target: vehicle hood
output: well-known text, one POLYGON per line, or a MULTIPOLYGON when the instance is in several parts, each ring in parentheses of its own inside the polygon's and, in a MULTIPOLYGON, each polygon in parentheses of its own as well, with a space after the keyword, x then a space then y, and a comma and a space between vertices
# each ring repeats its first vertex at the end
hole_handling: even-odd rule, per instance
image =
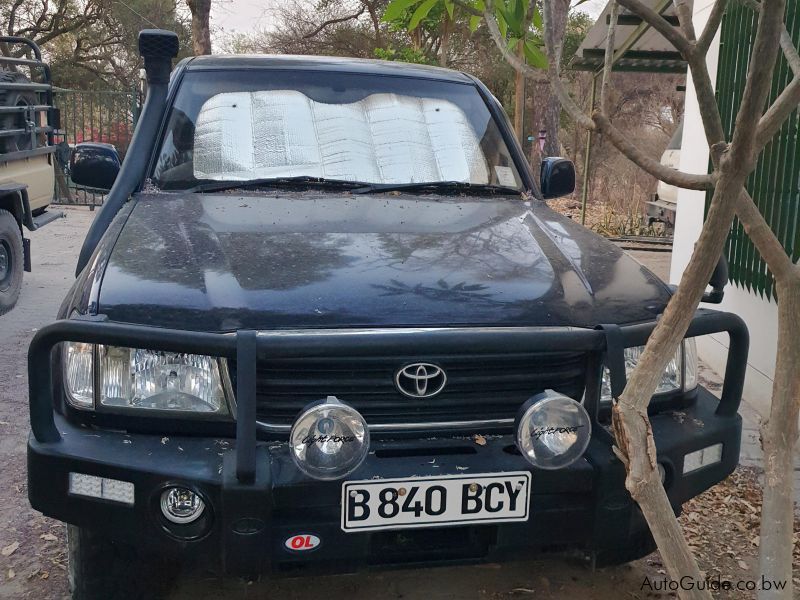
POLYGON ((484 326, 581 326, 651 320, 663 310, 670 296, 667 287, 643 266, 600 237, 548 208, 543 202, 507 197, 420 196, 403 194, 354 195, 338 193, 274 192, 253 194, 217 194, 163 193, 139 195, 108 259, 100 288, 98 311, 115 321, 209 331, 274 328, 479 325, 484 326))

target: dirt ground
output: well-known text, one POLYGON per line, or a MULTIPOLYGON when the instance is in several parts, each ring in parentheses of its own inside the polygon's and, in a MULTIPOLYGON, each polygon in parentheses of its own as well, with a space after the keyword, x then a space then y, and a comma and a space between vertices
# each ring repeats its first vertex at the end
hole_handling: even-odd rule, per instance
MULTIPOLYGON (((27 503, 25 460, 25 443, 28 431, 26 352, 32 333, 52 320, 62 299, 73 280, 72 274, 82 239, 94 213, 85 208, 67 209, 67 217, 32 235, 34 272, 26 274, 19 306, 0 319, 0 465, 0 598, 47 600, 68 597, 63 525, 34 512, 27 503)), ((674 592, 656 589, 666 576, 657 553, 622 567, 596 570, 558 558, 509 564, 382 572, 358 575, 249 583, 237 580, 221 581, 195 572, 181 579, 170 598, 199 600, 215 598, 346 598, 428 599, 447 598, 479 599, 534 598, 636 599, 676 597, 674 592)), ((693 543, 697 546, 700 563, 708 577, 743 581, 753 578, 757 562, 757 513, 759 502, 756 481, 758 472, 741 468, 735 476, 687 505, 682 520, 693 543), (731 517, 719 520, 719 513, 731 517)), ((719 598, 753 598, 754 592, 718 592, 719 598)), ((659 254, 660 270, 665 267, 664 256, 659 254)))

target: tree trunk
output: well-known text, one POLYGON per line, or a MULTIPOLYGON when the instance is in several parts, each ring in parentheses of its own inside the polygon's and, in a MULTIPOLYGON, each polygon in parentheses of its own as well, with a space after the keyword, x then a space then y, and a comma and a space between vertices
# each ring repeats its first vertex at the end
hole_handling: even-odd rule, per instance
MULTIPOLYGON (((524 73, 519 70, 515 70, 515 97, 514 126, 515 134, 521 145, 524 142, 523 137, 525 98, 525 85, 526 79, 524 73)), ((523 57, 523 47, 521 42, 518 46, 518 54, 523 57)))
MULTIPOLYGON (((548 94, 540 121, 542 129, 546 130, 547 135, 542 156, 556 156, 560 155, 559 133, 561 110, 561 105, 556 94, 547 85, 548 94)), ((561 44, 556 44, 554 40, 563 40, 565 33, 570 2, 566 0, 551 0, 552 19, 549 30, 544 33, 553 39, 551 46, 561 48, 561 44)), ((556 60, 561 60, 560 53, 556 60)))
MULTIPOLYGON (((618 402, 613 407, 613 426, 616 442, 627 469, 626 488, 641 508, 656 542, 669 575, 675 582, 686 575, 695 581, 702 581, 700 571, 673 512, 657 471, 655 446, 647 410, 650 397, 663 370, 667 350, 673 353, 691 322, 712 272, 722 251, 733 218, 735 203, 731 200, 741 192, 745 174, 734 169, 725 169, 716 186, 707 219, 691 258, 678 287, 652 334, 640 359, 618 402)), ((695 589, 678 592, 681 599, 711 598, 710 592, 695 589)))
POLYGON ((362 3, 366 8, 370 16, 375 36, 375 48, 383 48, 383 38, 381 30, 380 17, 376 8, 376 3, 362 0, 362 3))
POLYGON ((210 18, 211 0, 187 0, 187 4, 192 14, 192 34, 193 50, 195 55, 211 55, 210 18))
MULTIPOLYGON (((798 418, 800 411, 800 377, 797 370, 800 359, 800 267, 795 266, 795 272, 789 276, 790 282, 776 281, 779 329, 776 367, 772 393, 772 401, 769 419, 762 425, 761 432, 764 463, 763 503, 761 516, 760 573, 766 580, 779 581, 792 576, 793 526, 793 450, 798 440, 798 418)), ((782 590, 760 590, 759 599, 790 599, 792 595, 791 582, 782 590)))
POLYGON ((440 37, 439 58, 439 65, 443 67, 448 67, 448 60, 449 44, 452 27, 452 22, 446 12, 443 21, 441 39, 440 37))
MULTIPOLYGON (((667 571, 674 582, 686 577, 699 581, 699 570, 658 478, 655 445, 646 406, 666 365, 686 331, 725 242, 735 212, 774 275, 778 292, 779 330, 778 356, 770 417, 762 429, 766 479, 762 511, 761 572, 768 579, 785 584, 784 590, 761 590, 761 598, 792 598, 792 452, 797 440, 800 405, 800 380, 795 369, 800 360, 800 337, 800 266, 794 264, 742 185, 755 166, 757 156, 800 99, 800 58, 784 26, 785 0, 764 0, 750 3, 761 13, 752 47, 750 64, 731 142, 726 143, 706 61, 706 52, 722 20, 726 0, 715 1, 701 36, 697 41, 692 19, 692 9, 688 0, 673 0, 681 25, 675 29, 643 0, 617 0, 623 6, 658 30, 689 62, 714 167, 715 186, 711 206, 695 249, 678 287, 651 336, 621 396, 614 405, 612 422, 617 446, 614 450, 627 467, 626 488, 639 504, 659 548, 667 571), (780 44, 796 77, 764 114, 764 111, 780 44)), ((589 118, 572 100, 559 77, 558 40, 546 34, 552 87, 571 116, 584 127, 604 134, 630 160, 663 181, 674 180, 679 187, 699 189, 711 182, 673 174, 645 158, 641 150, 612 125, 602 107, 589 118)), ((712 598, 709 590, 679 590, 680 598, 712 598)), ((550 31, 551 13, 557 0, 542 3, 546 31, 550 31)), ((490 22, 489 30, 507 61, 514 66, 517 57, 504 51, 490 22)), ((614 52, 611 33, 617 21, 611 17, 606 53, 614 52)), ((604 85, 611 80, 611 64, 606 60, 603 71, 604 85)), ((493 17, 487 10, 487 23, 493 17)))

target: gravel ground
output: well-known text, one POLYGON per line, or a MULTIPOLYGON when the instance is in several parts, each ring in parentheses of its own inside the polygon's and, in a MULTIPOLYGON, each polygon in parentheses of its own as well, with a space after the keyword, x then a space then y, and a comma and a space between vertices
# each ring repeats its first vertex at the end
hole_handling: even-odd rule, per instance
MULTIPOLYGON (((32 239, 34 271, 26 274, 20 304, 10 313, 0 318, 0 339, 4 343, 0 358, 0 497, 0 598, 58 599, 67 597, 63 526, 33 511, 27 503, 25 463, 25 440, 28 433, 26 351, 33 332, 52 320, 62 299, 73 280, 72 272, 83 237, 94 213, 77 207, 66 211, 68 217, 30 235, 32 239)), ((664 579, 664 570, 657 553, 649 557, 621 567, 596 570, 558 558, 508 564, 416 570, 412 569, 360 575, 249 583, 237 580, 223 581, 198 573, 185 574, 173 591, 170 598, 200 600, 223 597, 242 598, 359 598, 423 599, 434 598, 580 598, 606 600, 621 598, 673 598, 675 593, 653 589, 664 579), (642 586, 646 576, 652 587, 642 586)), ((708 576, 747 580, 754 577, 757 554, 758 471, 742 468, 735 476, 688 504, 682 521, 708 576), (730 517, 720 521, 719 513, 730 517)), ((753 592, 731 593, 722 591, 715 595, 721 598, 753 598, 753 592)), ((663 269, 664 254, 657 255, 663 269)), ((646 263, 647 256, 636 257, 646 263)))

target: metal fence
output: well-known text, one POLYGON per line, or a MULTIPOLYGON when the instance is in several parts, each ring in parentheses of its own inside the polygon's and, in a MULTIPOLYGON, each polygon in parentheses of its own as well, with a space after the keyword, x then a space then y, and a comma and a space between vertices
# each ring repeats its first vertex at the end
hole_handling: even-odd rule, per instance
MULTIPOLYGON (((800 136, 798 132, 798 111, 794 112, 764 151, 755 170, 748 179, 747 187, 761 212, 795 262, 800 258, 800 186, 797 181, 800 170, 800 136)), ((721 40, 716 91, 727 139, 731 139, 734 123, 744 89, 750 54, 757 24, 755 12, 741 3, 730 3, 722 23, 721 40)), ((730 266, 730 276, 733 281, 768 298, 774 297, 773 278, 737 219, 728 238, 726 251, 730 266)), ((792 73, 782 54, 775 70, 769 101, 772 102, 792 78, 792 73)), ((788 2, 786 10, 786 25, 795 44, 800 40, 800 2, 788 2)))
MULTIPOLYGON (((139 114, 140 105, 138 92, 134 91, 90 91, 63 89, 55 88, 54 93, 54 104, 61 110, 61 126, 56 141, 64 141, 70 145, 88 141, 109 143, 115 146, 122 159, 127 151, 139 114)), ((55 198, 56 203, 98 205, 102 204, 104 195, 93 191, 81 189, 70 182, 65 164, 57 175, 55 198)))

